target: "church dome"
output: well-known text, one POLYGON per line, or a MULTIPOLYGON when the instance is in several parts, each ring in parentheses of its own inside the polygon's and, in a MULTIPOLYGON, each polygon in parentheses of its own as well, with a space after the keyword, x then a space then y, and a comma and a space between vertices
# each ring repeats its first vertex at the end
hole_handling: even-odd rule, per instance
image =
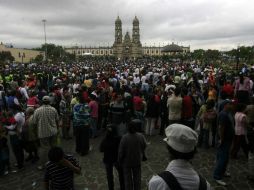
POLYGON ((137 17, 136 15, 133 21, 133 25, 135 23, 137 23, 138 25, 139 21, 137 17))
POLYGON ((177 45, 177 44, 172 43, 172 44, 166 46, 162 48, 162 52, 183 52, 183 51, 182 47, 177 45))
POLYGON ((116 24, 119 23, 121 24, 122 23, 120 18, 119 15, 115 21, 116 24))

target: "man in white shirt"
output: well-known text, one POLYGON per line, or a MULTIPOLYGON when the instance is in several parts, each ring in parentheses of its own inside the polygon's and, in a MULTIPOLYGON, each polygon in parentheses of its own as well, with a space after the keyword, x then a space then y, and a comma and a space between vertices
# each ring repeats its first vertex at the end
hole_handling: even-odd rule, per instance
POLYGON ((198 139, 197 133, 190 128, 184 125, 178 124, 172 124, 166 128, 165 133, 167 138, 163 139, 167 143, 167 147, 172 159, 172 160, 167 167, 166 170, 158 175, 153 176, 149 182, 149 190, 183 190, 181 189, 188 190, 210 190, 211 188, 209 183, 195 171, 189 160, 193 158, 196 151, 196 147, 198 139))
POLYGON ((141 82, 144 83, 145 83, 147 78, 146 77, 144 74, 141 78, 141 82))
POLYGON ((134 78, 133 79, 134 84, 136 85, 140 83, 140 81, 141 81, 139 76, 137 75, 139 74, 135 74, 134 78))

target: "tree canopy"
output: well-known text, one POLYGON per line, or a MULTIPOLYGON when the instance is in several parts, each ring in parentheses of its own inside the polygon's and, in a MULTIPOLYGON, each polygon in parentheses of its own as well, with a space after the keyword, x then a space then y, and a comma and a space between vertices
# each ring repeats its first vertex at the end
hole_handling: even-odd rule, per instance
POLYGON ((0 62, 4 63, 9 62, 13 62, 14 60, 14 58, 9 51, 3 51, 1 52, 0 53, 0 62))

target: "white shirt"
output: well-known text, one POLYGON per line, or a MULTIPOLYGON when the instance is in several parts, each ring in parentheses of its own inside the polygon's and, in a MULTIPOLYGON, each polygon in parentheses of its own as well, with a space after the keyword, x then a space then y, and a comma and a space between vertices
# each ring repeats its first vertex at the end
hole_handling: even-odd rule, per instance
POLYGON ((75 83, 73 85, 73 93, 78 93, 78 89, 80 85, 81 84, 75 83))
POLYGON ((142 76, 141 79, 142 83, 145 83, 146 79, 147 79, 146 76, 142 76))
POLYGON ((21 86, 19 90, 21 94, 24 98, 26 98, 27 101, 29 98, 26 88, 22 87, 21 86))
POLYGON ((140 77, 134 77, 133 81, 135 84, 139 84, 140 82, 140 77))
MULTIPOLYGON (((179 183, 184 190, 198 190, 199 188, 199 177, 197 173, 193 168, 191 164, 187 161, 178 159, 179 160, 175 160, 171 161, 166 169, 166 171, 170 171, 176 178, 179 183)), ((168 186, 164 180, 160 177, 156 175, 157 176, 153 176, 149 182, 148 189, 149 190, 170 190, 168 186)), ((207 190, 211 190, 210 184, 207 181, 207 190)))
POLYGON ((25 114, 23 112, 19 112, 17 113, 16 113, 14 117, 16 121, 16 125, 18 126, 16 126, 18 131, 21 132, 22 132, 22 127, 24 126, 25 122, 25 114))

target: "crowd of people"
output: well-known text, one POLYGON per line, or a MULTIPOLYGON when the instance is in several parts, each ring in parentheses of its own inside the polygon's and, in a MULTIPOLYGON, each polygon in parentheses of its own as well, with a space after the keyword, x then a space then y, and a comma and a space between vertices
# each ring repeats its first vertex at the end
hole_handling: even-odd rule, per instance
POLYGON ((217 148, 217 157, 213 176, 216 182, 221 185, 227 185, 222 178, 230 175, 227 167, 230 158, 238 159, 240 147, 244 152, 247 161, 251 157, 254 150, 254 125, 253 70, 244 65, 240 73, 230 74, 220 68, 215 68, 211 65, 200 65, 194 62, 184 63, 178 62, 174 63, 158 59, 147 59, 118 61, 105 59, 101 60, 90 58, 85 61, 77 63, 41 64, 16 65, 7 64, 2 69, 0 79, 0 175, 7 175, 11 171, 18 172, 25 167, 25 162, 36 163, 39 170, 46 170, 44 179, 47 189, 73 189, 73 173, 82 173, 81 167, 73 156, 65 155, 61 148, 61 140, 69 141, 73 135, 69 133, 73 131, 75 142, 75 152, 82 156, 86 156, 91 149, 90 139, 104 136, 99 149, 103 154, 109 190, 114 190, 114 183, 113 168, 117 168, 121 190, 141 190, 141 163, 147 159, 145 149, 148 144, 146 140, 147 136, 161 135, 165 140, 172 160, 164 173, 153 176, 148 185, 150 190, 163 189, 210 189, 210 184, 194 170, 189 161, 193 158, 197 148, 217 148), (10 160, 10 149, 16 160, 15 168, 11 167, 10 160))

